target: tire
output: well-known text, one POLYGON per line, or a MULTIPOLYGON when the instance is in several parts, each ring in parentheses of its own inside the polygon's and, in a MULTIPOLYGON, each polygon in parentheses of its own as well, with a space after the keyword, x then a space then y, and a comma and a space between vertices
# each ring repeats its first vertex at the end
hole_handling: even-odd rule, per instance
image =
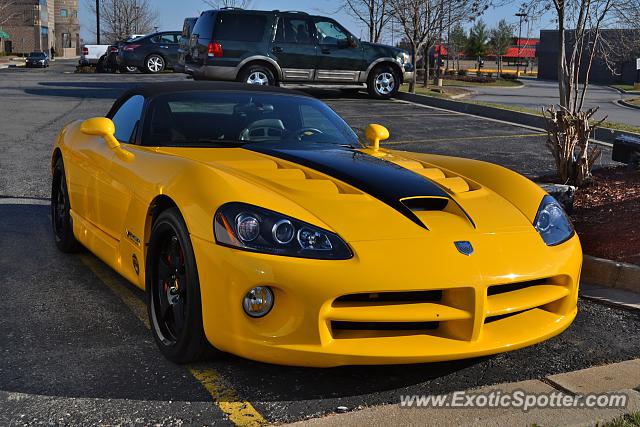
POLYGON ((238 77, 238 81, 250 84, 260 85, 277 86, 277 81, 272 71, 269 67, 262 65, 257 64, 255 65, 251 65, 247 67, 241 71, 238 77))
POLYGON ((124 74, 127 73, 132 73, 136 71, 138 71, 138 67, 121 66, 119 69, 120 73, 124 74))
POLYGON ((396 95, 399 89, 400 80, 397 71, 390 66, 386 65, 375 68, 370 74, 367 81, 367 89, 370 96, 377 99, 388 99, 396 95))
POLYGON ((52 181, 51 202, 51 207, 52 229, 56 245, 61 252, 68 253, 74 253, 80 251, 82 247, 73 234, 73 230, 72 219, 70 213, 71 210, 64 166, 62 158, 58 158, 54 167, 54 173, 52 181))
POLYGON ((186 225, 177 208, 169 208, 161 213, 153 223, 146 264, 146 290, 148 314, 153 335, 162 354, 171 361, 178 364, 184 364, 199 360, 212 349, 205 336, 202 321, 202 311, 199 280, 195 257, 186 225))
POLYGON ((166 60, 161 55, 157 54, 151 54, 145 59, 144 66, 144 72, 151 74, 156 74, 160 73, 165 70, 166 66, 166 60))
POLYGON ((96 72, 98 73, 102 73, 107 72, 105 65, 106 59, 104 56, 99 59, 99 60, 96 67, 96 72))

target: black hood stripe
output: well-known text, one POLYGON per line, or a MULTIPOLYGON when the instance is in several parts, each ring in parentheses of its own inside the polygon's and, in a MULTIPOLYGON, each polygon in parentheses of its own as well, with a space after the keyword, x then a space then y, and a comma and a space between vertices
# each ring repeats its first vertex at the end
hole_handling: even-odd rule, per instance
POLYGON ((413 197, 439 197, 451 199, 445 191, 435 184, 424 177, 389 161, 384 160, 347 147, 309 144, 305 147, 277 146, 269 144, 247 144, 243 148, 308 167, 328 175, 353 186, 385 203, 398 211, 421 227, 426 228, 416 215, 400 201, 403 199, 413 197))

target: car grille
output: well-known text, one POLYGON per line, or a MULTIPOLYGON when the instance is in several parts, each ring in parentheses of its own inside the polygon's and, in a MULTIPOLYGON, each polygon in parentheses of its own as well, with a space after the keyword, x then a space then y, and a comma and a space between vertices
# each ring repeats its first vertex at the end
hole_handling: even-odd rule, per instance
POLYGON ((563 309, 562 301, 570 294, 567 280, 561 276, 530 281, 495 285, 485 288, 466 287, 432 290, 347 294, 339 297, 332 301, 331 306, 324 316, 333 338, 338 339, 382 337, 425 334, 459 340, 473 341, 480 336, 483 325, 497 322, 523 314, 530 310, 540 309, 559 314, 563 309), (476 304, 484 304, 481 308, 476 304))

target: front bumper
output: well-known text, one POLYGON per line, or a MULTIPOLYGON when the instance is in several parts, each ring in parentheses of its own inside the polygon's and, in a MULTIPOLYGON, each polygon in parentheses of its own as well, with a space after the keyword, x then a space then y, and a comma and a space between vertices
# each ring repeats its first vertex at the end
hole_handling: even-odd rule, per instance
POLYGON ((504 238, 493 235, 478 237, 472 242, 477 252, 472 256, 464 256, 457 252, 450 238, 445 241, 372 241, 351 243, 357 257, 344 261, 307 260, 259 254, 229 249, 198 238, 192 238, 199 271, 205 332, 210 342, 218 348, 250 359, 279 364, 323 367, 357 364, 396 364, 430 362, 474 357, 517 349, 548 339, 566 329, 576 316, 578 287, 582 256, 577 236, 557 247, 545 247, 536 233, 512 233, 504 238), (275 303, 271 312, 262 319, 251 319, 242 311, 241 302, 247 290, 258 285, 268 285, 274 290, 275 303), (375 296, 389 291, 410 295, 430 290, 441 291, 440 297, 424 301, 376 302, 375 296), (340 296, 373 293, 371 301, 336 301, 340 296), (377 328, 380 324, 393 325, 392 329, 377 328))
POLYGON ((403 82, 413 81, 415 71, 413 65, 409 63, 403 65, 403 82))

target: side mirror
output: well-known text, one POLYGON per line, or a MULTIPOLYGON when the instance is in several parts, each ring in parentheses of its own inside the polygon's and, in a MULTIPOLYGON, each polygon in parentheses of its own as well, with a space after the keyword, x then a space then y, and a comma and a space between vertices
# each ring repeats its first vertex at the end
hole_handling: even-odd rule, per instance
POLYGON ((102 117, 96 117, 84 121, 81 125, 80 131, 87 135, 98 136, 103 137, 110 149, 115 149, 120 147, 120 143, 115 137, 115 126, 112 120, 102 117))
POLYGON ((358 39, 354 36, 350 36, 348 40, 349 47, 353 48, 357 48, 358 46, 358 39))
POLYGON ((370 142, 370 148, 374 150, 374 151, 378 151, 380 147, 380 141, 388 139, 390 135, 388 129, 382 125, 376 124, 369 124, 365 130, 365 135, 366 139, 370 142))

